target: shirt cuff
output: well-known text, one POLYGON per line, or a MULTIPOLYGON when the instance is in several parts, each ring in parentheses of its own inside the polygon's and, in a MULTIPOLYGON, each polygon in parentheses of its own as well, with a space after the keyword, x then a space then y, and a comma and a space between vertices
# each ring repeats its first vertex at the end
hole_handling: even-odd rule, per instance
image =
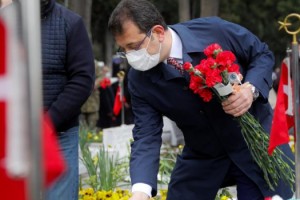
POLYGON ((149 196, 151 199, 152 195, 151 196, 152 187, 150 185, 142 183, 135 183, 134 185, 133 183, 132 189, 132 193, 139 191, 139 192, 143 192, 149 196))

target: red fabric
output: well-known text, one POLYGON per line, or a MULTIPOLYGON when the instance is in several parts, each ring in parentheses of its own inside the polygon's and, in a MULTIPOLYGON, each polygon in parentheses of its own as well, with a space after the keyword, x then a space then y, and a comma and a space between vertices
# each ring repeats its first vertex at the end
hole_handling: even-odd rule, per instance
MULTIPOLYGON (((1 199, 10 199, 27 200, 26 195, 25 180, 24 178, 20 178, 18 179, 10 177, 7 173, 3 164, 3 162, 0 166, 0 187, 2 192, 1 193, 1 199)), ((6 122, 5 118, 6 114, 6 106, 5 102, 1 101, 0 104, 0 159, 2 162, 5 158, 6 152, 5 146, 6 136, 6 122)))
POLYGON ((48 115, 44 114, 43 119, 43 127, 42 125, 43 133, 43 149, 44 157, 43 155, 44 160, 43 165, 44 163, 45 186, 49 186, 50 185, 65 171, 66 167, 65 160, 64 162, 63 156, 60 151, 59 145, 57 140, 53 126, 51 121, 48 115))
POLYGON ((278 146, 284 144, 289 143, 289 135, 288 130, 292 127, 294 126, 294 117, 286 114, 286 111, 288 107, 288 95, 285 93, 284 88, 287 88, 288 84, 288 80, 289 76, 288 71, 288 64, 289 66, 288 58, 286 58, 282 64, 281 69, 281 74, 280 79, 277 96, 276 105, 274 111, 274 113, 272 125, 270 137, 270 141, 268 149, 268 153, 271 155, 274 149, 278 146))
MULTIPOLYGON (((119 115, 122 108, 122 104, 120 94, 121 96, 121 88, 119 85, 118 87, 115 98, 113 109, 113 113, 116 117, 117 116, 119 115)), ((127 102, 126 101, 125 97, 124 96, 123 94, 123 103, 127 102)))
MULTIPOLYGON (((26 195, 25 180, 24 178, 14 179, 7 174, 3 161, 5 160, 6 150, 6 144, 5 146, 7 128, 6 125, 6 119, 7 105, 5 101, 4 100, 0 100, 0 159, 1 163, 0 168, 0 181, 1 199, 11 199, 26 200, 26 195)), ((4 75, 5 75, 6 69, 6 33, 5 26, 2 20, 0 18, 0 77, 4 75)))
MULTIPOLYGON (((44 163, 43 161, 44 169, 44 174, 45 178, 44 185, 49 186, 62 174, 66 167, 65 163, 61 154, 59 150, 59 146, 50 121, 48 117, 45 116, 43 120, 43 138, 44 143, 43 148, 43 153, 44 163)), ((25 200, 28 198, 26 183, 26 177, 18 178, 9 176, 6 171, 3 164, 0 167, 0 187, 2 192, 1 199, 12 199, 25 200)), ((0 160, 4 160, 6 154, 5 150, 6 132, 6 124, 5 120, 6 106, 5 102, 0 102, 0 160)))

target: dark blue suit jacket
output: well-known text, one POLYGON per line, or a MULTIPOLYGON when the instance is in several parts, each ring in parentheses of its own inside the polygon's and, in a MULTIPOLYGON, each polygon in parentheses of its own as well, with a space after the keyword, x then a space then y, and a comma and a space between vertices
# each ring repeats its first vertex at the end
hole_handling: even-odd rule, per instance
MULTIPOLYGON (((129 73, 129 90, 131 94, 133 111, 135 116, 135 126, 133 130, 134 141, 132 145, 131 164, 130 168, 132 183, 142 182, 151 185, 153 189, 152 194, 156 193, 162 129, 163 125, 162 116, 164 115, 174 121, 184 134, 186 147, 195 153, 202 161, 197 172, 185 172, 188 173, 197 173, 205 177, 211 163, 216 163, 217 167, 209 178, 217 183, 224 177, 218 174, 226 173, 230 162, 234 163, 243 171, 260 187, 264 194, 268 194, 268 189, 258 167, 254 163, 243 137, 237 121, 231 116, 224 112, 219 101, 215 98, 209 103, 204 102, 190 90, 188 77, 181 75, 176 69, 160 62, 157 66, 148 71, 142 72, 131 69, 129 73), (219 158, 225 158, 228 162, 218 162, 219 158)), ((273 55, 268 49, 267 45, 259 41, 257 37, 244 28, 216 17, 195 19, 187 22, 170 26, 179 36, 183 44, 183 60, 191 62, 195 65, 204 57, 203 50, 212 43, 219 43, 224 50, 230 50, 236 55, 240 70, 244 78, 243 82, 250 81, 260 92, 260 98, 255 101, 250 109, 251 113, 258 119, 267 132, 269 132, 272 118, 272 110, 268 102, 268 96, 272 83, 271 75, 274 63, 273 55)))

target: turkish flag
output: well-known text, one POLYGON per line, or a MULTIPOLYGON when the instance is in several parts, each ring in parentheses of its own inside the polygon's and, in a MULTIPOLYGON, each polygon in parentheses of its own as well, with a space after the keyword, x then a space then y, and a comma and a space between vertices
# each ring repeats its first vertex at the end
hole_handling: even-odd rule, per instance
POLYGON ((1 87, 0 96, 0 159, 1 163, 0 168, 0 187, 2 192, 1 195, 1 199, 10 199, 12 198, 20 200, 26 200, 26 187, 24 178, 19 178, 15 177, 13 178, 9 176, 5 167, 4 163, 6 156, 6 143, 7 135, 6 135, 8 127, 7 126, 7 121, 8 104, 6 100, 6 93, 2 90, 6 89, 5 86, 7 82, 7 29, 6 25, 0 17, 0 89, 1 87))
MULTIPOLYGON (((19 56, 18 45, 19 41, 16 36, 16 29, 13 28, 14 20, 8 21, 8 19, 14 19, 14 17, 9 17, 15 13, 6 13, 10 15, 5 18, 0 17, 0 159, 1 163, 0 168, 0 187, 2 192, 1 199, 9 199, 28 200, 28 188, 27 181, 30 171, 30 160, 27 156, 29 153, 29 142, 28 132, 26 124, 28 123, 23 116, 28 116, 27 109, 24 109, 27 104, 22 95, 26 88, 24 83, 25 77, 21 70, 26 68, 22 65, 18 65, 24 61, 19 56)), ((52 183, 62 174, 65 169, 65 164, 60 151, 59 146, 50 121, 46 115, 38 122, 41 123, 42 163, 42 172, 45 178, 43 182, 46 187, 52 183)))
POLYGON ((277 96, 276 105, 274 109, 274 114, 273 118, 269 144, 268 151, 269 155, 271 155, 275 148, 280 145, 284 144, 289 143, 289 134, 288 132, 290 128, 294 126, 293 105, 292 85, 290 75, 290 58, 288 57, 283 60, 281 67, 281 72, 280 79, 277 96))
POLYGON ((115 98, 113 109, 113 114, 116 116, 118 116, 122 108, 122 101, 123 99, 123 103, 127 102, 126 101, 125 97, 126 96, 122 95, 122 100, 121 99, 121 88, 119 85, 118 87, 115 98))

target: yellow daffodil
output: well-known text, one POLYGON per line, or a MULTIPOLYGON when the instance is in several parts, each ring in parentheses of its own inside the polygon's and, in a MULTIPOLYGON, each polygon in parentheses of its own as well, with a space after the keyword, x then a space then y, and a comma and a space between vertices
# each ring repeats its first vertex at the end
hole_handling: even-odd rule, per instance
POLYGON ((95 197, 91 196, 84 196, 83 200, 97 200, 95 197))
POLYGON ((96 165, 97 165, 98 161, 98 156, 96 155, 91 159, 93 160, 93 164, 96 165))
POLYGON ((85 191, 85 195, 87 195, 92 196, 94 193, 94 189, 92 188, 87 188, 85 191))
POLYGON ((87 135, 87 139, 92 139, 93 138, 93 134, 90 132, 88 132, 87 135))
POLYGON ((230 199, 226 196, 224 195, 220 197, 220 200, 228 200, 230 199))
POLYGON ((93 139, 96 141, 99 140, 99 136, 95 135, 93 139))

